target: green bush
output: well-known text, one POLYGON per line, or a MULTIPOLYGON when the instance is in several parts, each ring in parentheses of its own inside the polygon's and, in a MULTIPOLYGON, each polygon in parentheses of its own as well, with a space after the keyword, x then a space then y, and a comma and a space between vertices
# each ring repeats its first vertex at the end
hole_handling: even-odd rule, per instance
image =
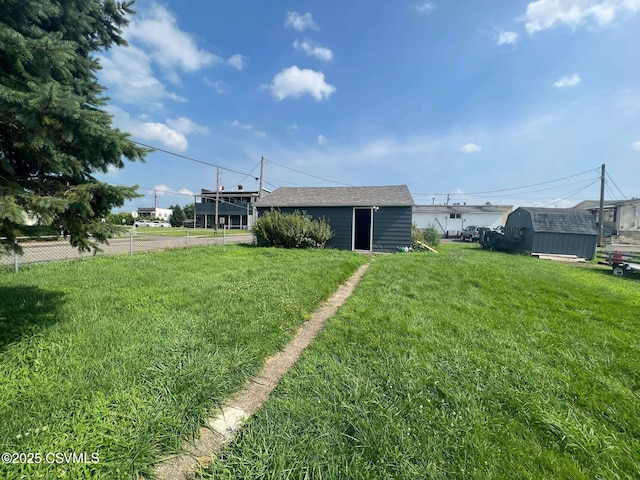
POLYGON ((305 212, 283 213, 279 210, 271 210, 258 218, 253 227, 253 231, 260 246, 270 246, 288 248, 305 248, 310 247, 323 248, 328 240, 332 238, 334 234, 327 220, 323 218, 315 219, 305 212))
POLYGON ((418 228, 416 224, 412 224, 411 237, 411 245, 414 250, 422 250, 425 248, 421 244, 425 244, 431 247, 437 247, 441 241, 441 235, 438 229, 435 225, 431 224, 426 228, 422 229, 418 228))
POLYGON ((430 224, 427 228, 423 230, 424 242, 431 247, 435 247, 439 245, 441 241, 441 235, 438 229, 434 224, 430 224))

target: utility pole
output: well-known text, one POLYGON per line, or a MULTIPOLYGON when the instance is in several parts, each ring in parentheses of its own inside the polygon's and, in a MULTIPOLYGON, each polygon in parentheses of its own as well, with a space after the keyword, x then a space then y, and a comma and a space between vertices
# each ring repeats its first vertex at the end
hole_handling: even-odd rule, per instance
POLYGON ((605 182, 605 164, 602 164, 601 169, 601 180, 600 199, 598 221, 598 246, 601 247, 603 246, 604 220, 604 204, 605 182))
POLYGON ((218 216, 219 212, 218 208, 219 204, 220 180, 220 171, 218 167, 217 172, 216 188, 215 211, 215 223, 214 228, 217 233, 218 225, 218 216))
POLYGON ((156 215, 157 205, 157 191, 158 190, 154 189, 154 215, 156 215))
POLYGON ((262 155, 261 160, 261 165, 260 172, 259 185, 258 200, 262 199, 261 198, 263 186, 263 180, 264 162, 264 158, 262 155))
POLYGON ((196 209, 196 203, 197 197, 198 196, 194 195, 193 212, 193 227, 195 230, 197 222, 196 209))

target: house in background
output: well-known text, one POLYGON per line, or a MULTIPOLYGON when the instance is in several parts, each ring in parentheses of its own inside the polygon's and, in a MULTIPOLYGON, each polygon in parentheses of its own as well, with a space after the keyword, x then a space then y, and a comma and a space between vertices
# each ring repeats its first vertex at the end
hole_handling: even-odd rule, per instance
MULTIPOLYGON (((622 201, 604 201, 604 211, 603 224, 606 237, 609 233, 614 238, 616 243, 640 244, 640 199, 634 197, 634 199, 622 201)), ((599 201, 586 200, 578 204, 573 208, 587 210, 593 214, 597 222, 599 218, 599 201)))
POLYGON ((410 247, 413 199, 406 185, 390 186, 344 187, 285 187, 279 188, 259 201, 255 204, 259 216, 272 209, 277 209, 284 213, 303 211, 315 218, 325 218, 331 226, 335 235, 325 246, 338 249, 383 252, 393 252, 399 247, 410 247))
POLYGON ((239 185, 237 190, 233 191, 226 191, 222 186, 217 196, 215 190, 201 189, 200 202, 195 202, 195 208, 196 222, 198 226, 206 228, 215 228, 216 198, 218 203, 218 223, 220 228, 251 229, 253 225, 253 217, 254 205, 259 197, 259 191, 249 191, 245 190, 239 185))
POLYGON ((566 209, 521 207, 509 214, 505 227, 505 235, 522 238, 517 250, 527 251, 533 253, 558 254, 574 255, 590 260, 594 259, 598 234, 595 219, 589 211, 578 209, 566 209))
POLYGON ((484 205, 415 205, 413 208, 413 222, 420 228, 426 228, 433 224, 443 236, 458 236, 465 227, 470 225, 483 226, 494 228, 505 224, 508 215, 513 209, 513 205, 495 205, 488 203, 484 205))
POLYGON ((156 218, 163 221, 169 222, 171 216, 173 212, 172 209, 152 207, 141 207, 137 209, 138 218, 150 219, 154 219, 156 218))

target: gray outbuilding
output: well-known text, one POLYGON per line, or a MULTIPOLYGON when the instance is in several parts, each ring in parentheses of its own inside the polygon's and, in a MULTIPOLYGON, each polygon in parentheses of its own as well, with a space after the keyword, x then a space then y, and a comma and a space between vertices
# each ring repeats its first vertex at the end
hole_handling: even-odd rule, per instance
POLYGON ((277 189, 255 204, 259 216, 272 209, 277 209, 284 213, 303 211, 315 218, 326 218, 336 235, 326 244, 327 248, 383 252, 394 252, 399 247, 409 247, 411 242, 411 232, 413 199, 406 185, 388 186, 340 187, 283 187, 277 189))
POLYGON ((576 209, 537 208, 529 207, 519 207, 508 216, 505 227, 505 234, 520 237, 521 241, 517 249, 535 253, 575 255, 590 260, 594 259, 597 242, 597 229, 594 216, 588 211, 576 209))

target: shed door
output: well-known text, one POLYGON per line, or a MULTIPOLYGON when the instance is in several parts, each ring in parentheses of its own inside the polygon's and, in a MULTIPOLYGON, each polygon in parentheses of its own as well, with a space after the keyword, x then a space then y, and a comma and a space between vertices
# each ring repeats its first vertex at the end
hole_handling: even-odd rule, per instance
POLYGON ((372 212, 372 208, 354 208, 354 218, 353 241, 353 250, 364 250, 371 251, 372 247, 371 240, 372 242, 373 217, 372 212))

